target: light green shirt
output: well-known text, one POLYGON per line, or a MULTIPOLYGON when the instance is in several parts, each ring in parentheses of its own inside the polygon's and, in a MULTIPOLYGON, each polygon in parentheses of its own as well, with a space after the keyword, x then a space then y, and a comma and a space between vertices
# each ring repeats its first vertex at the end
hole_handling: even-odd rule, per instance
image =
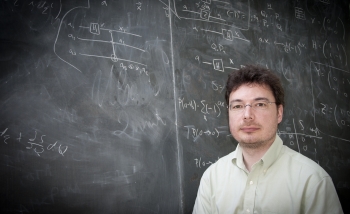
POLYGON ((300 213, 312 213, 316 214, 329 213, 343 213, 337 194, 330 176, 320 166, 310 159, 285 146, 279 136, 277 136, 274 142, 259 162, 253 165, 251 172, 248 172, 243 162, 241 147, 238 145, 235 151, 220 159, 206 170, 202 177, 193 212, 194 214, 249 213, 259 214, 266 213, 281 213, 285 214, 300 213))

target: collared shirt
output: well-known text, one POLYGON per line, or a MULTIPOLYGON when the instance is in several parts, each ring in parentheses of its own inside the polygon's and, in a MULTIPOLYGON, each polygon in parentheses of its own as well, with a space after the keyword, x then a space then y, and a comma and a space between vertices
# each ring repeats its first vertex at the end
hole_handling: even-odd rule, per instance
POLYGON ((337 194, 332 181, 328 173, 312 160, 298 153, 284 145, 280 137, 276 135, 276 139, 261 159, 261 160, 254 164, 250 172, 246 168, 243 161, 242 150, 239 144, 235 151, 220 159, 206 170, 202 177, 193 212, 194 214, 249 213, 259 214, 266 213, 313 213, 317 214, 326 213, 343 213, 337 194))

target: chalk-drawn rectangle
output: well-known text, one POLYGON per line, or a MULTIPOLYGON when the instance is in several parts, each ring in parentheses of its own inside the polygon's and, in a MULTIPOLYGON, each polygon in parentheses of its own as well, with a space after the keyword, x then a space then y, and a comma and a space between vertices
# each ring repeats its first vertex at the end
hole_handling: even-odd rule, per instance
POLYGON ((213 59, 213 63, 214 69, 215 70, 219 71, 224 72, 223 62, 222 59, 213 59))
POLYGON ((98 23, 90 23, 90 33, 98 35, 100 35, 100 27, 98 23))

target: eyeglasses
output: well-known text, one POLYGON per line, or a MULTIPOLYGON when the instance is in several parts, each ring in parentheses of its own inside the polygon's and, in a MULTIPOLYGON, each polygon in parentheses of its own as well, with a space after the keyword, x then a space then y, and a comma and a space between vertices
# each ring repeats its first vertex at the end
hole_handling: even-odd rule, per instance
POLYGON ((251 104, 245 104, 245 105, 241 102, 232 102, 229 106, 229 110, 235 112, 241 112, 246 108, 244 107, 249 106, 253 109, 259 111, 268 109, 269 105, 269 104, 273 103, 277 103, 275 102, 271 102, 267 100, 257 100, 259 101, 255 101, 251 104))

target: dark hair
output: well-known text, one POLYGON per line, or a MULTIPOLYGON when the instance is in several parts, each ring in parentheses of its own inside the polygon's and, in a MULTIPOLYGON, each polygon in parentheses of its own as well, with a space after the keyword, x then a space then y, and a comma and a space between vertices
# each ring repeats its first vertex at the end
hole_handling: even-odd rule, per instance
POLYGON ((269 86, 276 100, 276 105, 284 105, 284 90, 281 83, 280 79, 270 70, 265 68, 254 65, 248 65, 240 69, 229 74, 228 79, 226 85, 226 92, 225 97, 227 105, 229 105, 229 97, 232 91, 236 90, 241 86, 245 84, 252 84, 265 85, 269 86))

